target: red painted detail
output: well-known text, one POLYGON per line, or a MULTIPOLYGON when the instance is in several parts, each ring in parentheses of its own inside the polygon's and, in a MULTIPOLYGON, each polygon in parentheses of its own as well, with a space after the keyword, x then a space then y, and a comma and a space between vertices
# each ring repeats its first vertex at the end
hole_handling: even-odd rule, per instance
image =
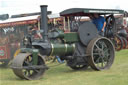
POLYGON ((0 59, 9 59, 10 57, 10 50, 8 46, 9 45, 3 45, 5 46, 0 46, 0 59))

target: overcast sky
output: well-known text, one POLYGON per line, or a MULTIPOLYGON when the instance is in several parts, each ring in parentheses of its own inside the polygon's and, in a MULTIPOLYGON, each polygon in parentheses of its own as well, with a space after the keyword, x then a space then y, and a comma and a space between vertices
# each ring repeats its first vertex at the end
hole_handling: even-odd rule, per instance
POLYGON ((59 12, 64 10, 65 9, 77 7, 80 8, 107 8, 105 9, 113 8, 126 10, 128 11, 127 3, 126 0, 0 0, 0 14, 8 13, 11 14, 29 13, 34 12, 38 12, 40 11, 40 7, 38 6, 43 5, 48 5, 48 10, 53 12, 54 13, 59 13, 59 12))

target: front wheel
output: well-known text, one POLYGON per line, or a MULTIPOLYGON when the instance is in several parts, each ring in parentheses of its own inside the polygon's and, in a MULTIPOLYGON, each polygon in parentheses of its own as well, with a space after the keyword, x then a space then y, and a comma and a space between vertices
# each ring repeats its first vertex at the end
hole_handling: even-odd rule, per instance
POLYGON ((17 76, 23 79, 32 80, 38 79, 42 77, 46 69, 45 63, 43 58, 39 55, 37 57, 37 63, 35 64, 33 64, 34 58, 33 60, 33 55, 30 53, 19 53, 14 59, 12 62, 12 69, 16 76, 17 76))

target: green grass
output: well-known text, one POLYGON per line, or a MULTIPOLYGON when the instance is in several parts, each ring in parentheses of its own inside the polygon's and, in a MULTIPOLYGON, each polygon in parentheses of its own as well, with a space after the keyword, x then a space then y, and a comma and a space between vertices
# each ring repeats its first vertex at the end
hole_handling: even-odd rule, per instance
POLYGON ((38 80, 29 81, 27 80, 23 80, 19 78, 14 75, 11 69, 6 69, 2 68, 2 70, 0 67, 0 85, 128 85, 128 50, 123 50, 121 51, 116 53, 115 61, 111 68, 109 70, 99 71, 95 71, 90 68, 86 70, 76 71, 73 70, 63 64, 52 68, 47 71, 46 72, 42 79, 38 80))

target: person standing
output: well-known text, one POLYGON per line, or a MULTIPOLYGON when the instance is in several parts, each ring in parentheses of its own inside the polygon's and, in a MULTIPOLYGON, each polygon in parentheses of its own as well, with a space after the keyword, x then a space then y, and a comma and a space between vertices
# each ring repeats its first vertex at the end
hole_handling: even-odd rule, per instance
POLYGON ((93 18, 91 18, 92 21, 95 25, 98 31, 99 35, 104 36, 104 35, 105 30, 106 22, 104 18, 105 17, 103 17, 98 14, 93 14, 93 18))

